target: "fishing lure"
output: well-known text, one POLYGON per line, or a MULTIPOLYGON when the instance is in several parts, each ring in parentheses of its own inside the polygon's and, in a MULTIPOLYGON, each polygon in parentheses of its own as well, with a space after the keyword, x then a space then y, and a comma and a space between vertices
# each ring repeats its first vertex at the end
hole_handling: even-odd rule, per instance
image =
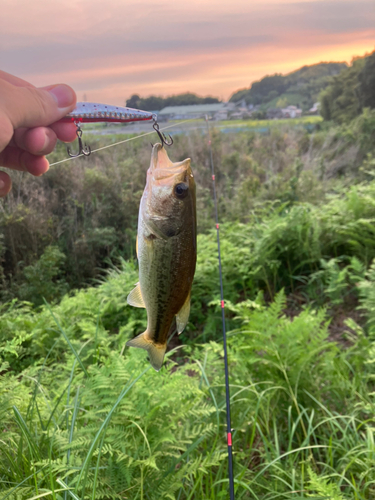
POLYGON ((82 139, 82 135, 83 131, 80 127, 80 123, 92 123, 96 122, 119 123, 125 123, 137 121, 144 121, 153 120, 153 127, 164 145, 171 146, 173 141, 170 135, 169 143, 164 134, 159 129, 159 125, 157 122, 157 114, 131 108, 94 103, 86 102, 78 102, 74 110, 61 120, 67 122, 73 121, 77 128, 76 132, 79 144, 79 152, 73 155, 68 147, 67 149, 69 156, 74 157, 82 155, 87 156, 91 154, 91 149, 88 145, 83 146, 82 139))

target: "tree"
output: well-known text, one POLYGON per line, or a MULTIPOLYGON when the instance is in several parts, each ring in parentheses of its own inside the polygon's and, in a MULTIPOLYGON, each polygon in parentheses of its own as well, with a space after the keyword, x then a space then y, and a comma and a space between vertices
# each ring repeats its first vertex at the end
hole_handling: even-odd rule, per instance
POLYGON ((138 109, 139 109, 140 98, 139 95, 135 94, 133 94, 130 99, 126 100, 126 106, 131 108, 138 109))
POLYGON ((210 96, 204 97, 200 97, 195 94, 187 92, 187 93, 169 96, 164 98, 160 96, 151 96, 143 98, 136 94, 132 95, 132 97, 126 101, 126 106, 149 111, 159 111, 165 107, 170 106, 186 105, 219 103, 220 99, 210 96))
POLYGON ((317 100, 319 93, 331 83, 331 78, 347 67, 346 63, 320 63, 310 66, 305 66, 293 72, 286 75, 277 74, 264 77, 259 81, 253 82, 249 89, 243 89, 234 93, 230 99, 231 102, 238 102, 245 99, 246 103, 255 105, 260 104, 269 105, 276 97, 285 98, 292 103, 301 103, 304 109, 309 109, 317 100))
POLYGON ((276 104, 276 107, 279 108, 284 108, 286 107, 288 103, 286 97, 282 97, 284 98, 279 98, 276 104))
POLYGON ((359 85, 359 89, 358 87, 362 107, 375 108, 375 50, 371 55, 367 57, 364 66, 362 70, 358 75, 359 85))
POLYGON ((352 65, 333 78, 330 85, 320 94, 319 98, 321 105, 321 114, 325 120, 332 120, 338 123, 343 123, 351 120, 361 113, 364 107, 375 108, 375 52, 362 58, 356 58, 352 61, 352 65))

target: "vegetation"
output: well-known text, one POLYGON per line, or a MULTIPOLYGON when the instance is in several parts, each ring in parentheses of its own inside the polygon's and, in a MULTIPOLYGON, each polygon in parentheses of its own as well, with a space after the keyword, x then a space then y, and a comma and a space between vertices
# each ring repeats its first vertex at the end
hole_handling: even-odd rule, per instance
POLYGON ((286 129, 291 129, 296 126, 302 126, 311 131, 319 127, 319 125, 323 120, 321 116, 313 115, 302 116, 298 118, 287 118, 275 120, 273 119, 259 118, 256 117, 256 111, 251 115, 251 119, 246 118, 238 119, 222 120, 219 124, 215 125, 215 129, 239 128, 252 130, 258 132, 269 133, 271 128, 278 128, 287 126, 286 129), (261 123, 259 123, 259 119, 263 119, 261 123), (317 125, 317 127, 313 126, 317 125))
MULTIPOLYGON (((120 146, 95 153, 88 159, 81 158, 53 166, 46 176, 36 179, 17 171, 13 176, 14 190, 2 203, 0 214, 0 254, 3 258, 0 269, 1 283, 0 293, 3 301, 18 298, 40 304, 46 299, 54 300, 70 289, 89 285, 103 274, 103 269, 120 257, 127 260, 135 257, 135 241, 139 201, 144 187, 145 175, 150 159, 150 139, 146 137, 120 146), (38 291, 38 280, 32 277, 42 277, 38 291)), ((368 178, 365 171, 373 168, 375 121, 374 112, 369 112, 361 116, 351 124, 309 131, 300 125, 293 126, 286 124, 265 129, 264 134, 253 131, 234 133, 213 132, 213 149, 216 166, 221 220, 247 222, 252 218, 252 213, 258 206, 278 200, 289 204, 301 200, 317 203, 333 189, 344 188, 355 180, 368 178)), ((174 136, 175 141, 171 155, 175 161, 191 156, 198 185, 199 232, 205 232, 212 227, 212 198, 207 146, 199 132, 191 132, 187 140, 185 135, 174 136)), ((124 138, 116 136, 87 136, 93 149, 124 138)), ((61 145, 51 157, 51 162, 66 157, 65 147, 61 145)))
MULTIPOLYGON (((2 332, 0 394, 2 452, 0 459, 2 498, 63 497, 69 487, 77 498, 213 498, 227 495, 222 350, 220 339, 220 312, 214 234, 199 236, 199 258, 193 294, 193 310, 183 350, 175 348, 160 374, 151 370, 142 351, 124 349, 126 340, 145 326, 145 312, 126 306, 125 298, 137 277, 133 264, 124 262, 120 270, 113 269, 101 285, 64 297, 60 304, 33 309, 30 304, 14 302, 3 308, 0 326, 2 332)), ((334 211, 334 200, 320 210, 320 223, 308 214, 309 206, 295 207, 290 213, 276 214, 263 224, 256 238, 257 225, 224 226, 222 233, 226 293, 230 327, 229 342, 232 411, 234 434, 236 498, 299 498, 311 495, 318 498, 369 499, 374 495, 373 385, 375 304, 374 299, 375 266, 366 271, 361 255, 330 259, 319 269, 318 254, 309 271, 308 261, 298 279, 286 270, 302 245, 301 261, 323 248, 320 226, 328 214, 353 215, 347 223, 353 233, 365 230, 375 210, 374 183, 354 189, 334 211), (296 300, 303 289, 328 307, 339 307, 357 296, 367 323, 366 331, 349 317, 337 341, 330 336, 328 309, 309 306, 290 319, 290 300, 296 300), (271 305, 266 305, 261 293, 256 293, 256 283, 267 281, 272 292, 277 288, 274 269, 285 267, 284 277, 297 287, 287 303, 284 292, 276 294, 271 305), (290 251, 283 246, 291 228, 290 251), (359 197, 362 189, 366 201, 372 200, 371 208, 359 197), (313 235, 308 246, 304 231, 313 235)), ((346 247, 359 250, 354 240, 346 247)), ((335 236, 336 248, 341 247, 335 236)))
MULTIPOLYGON (((41 179, 31 179, 16 171, 12 195, 2 202, 0 214, 1 288, 0 349, 0 500, 72 499, 193 500, 226 498, 228 490, 220 294, 207 139, 198 130, 175 136, 170 155, 174 161, 191 156, 198 188, 198 258, 189 323, 182 335, 171 339, 166 364, 158 374, 151 369, 143 351, 124 348, 127 340, 145 329, 146 311, 128 306, 125 299, 137 280, 135 237, 139 202, 150 157, 149 137, 55 166, 41 179)), ((318 122, 307 128, 300 122, 234 132, 210 129, 218 194, 228 336, 236 499, 276 500, 291 499, 371 500, 375 495, 374 383, 375 371, 375 111, 367 108, 352 121, 339 124, 318 122)), ((120 139, 119 135, 87 138, 93 149, 120 139)), ((57 161, 67 155, 61 145, 50 160, 57 161)))
POLYGON ((332 82, 322 93, 320 97, 321 105, 321 114, 325 120, 332 120, 338 123, 348 122, 353 119, 361 113, 365 107, 375 108, 375 95, 374 91, 375 85, 375 51, 363 58, 355 58, 351 66, 342 71, 339 75, 333 77, 332 82))
POLYGON ((318 99, 318 95, 330 83, 332 76, 337 75, 346 67, 346 63, 320 63, 309 66, 305 66, 295 71, 284 76, 280 74, 265 77, 258 81, 252 83, 250 88, 241 90, 236 92, 231 96, 230 101, 235 102, 243 100, 248 104, 261 105, 265 109, 272 107, 284 107, 288 105, 298 105, 305 111, 311 108, 318 99))
POLYGON ((136 94, 132 95, 131 98, 126 101, 126 106, 133 108, 151 111, 159 111, 165 107, 172 106, 202 104, 211 104, 220 102, 219 99, 211 96, 205 97, 200 97, 195 94, 187 92, 182 94, 165 97, 151 95, 143 98, 136 94))

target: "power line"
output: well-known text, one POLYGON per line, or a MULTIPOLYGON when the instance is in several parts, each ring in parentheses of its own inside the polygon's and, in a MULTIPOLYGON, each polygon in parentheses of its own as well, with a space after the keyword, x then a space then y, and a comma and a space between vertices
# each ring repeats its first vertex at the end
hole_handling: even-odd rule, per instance
POLYGON ((233 466, 232 443, 231 415, 230 412, 230 394, 229 381, 228 358, 227 351, 226 328, 225 319, 223 283, 221 258, 219 229, 218 212, 214 166, 211 139, 207 114, 206 119, 209 149, 213 188, 213 193, 215 209, 215 216, 217 236, 218 259, 219 265, 219 273, 221 296, 222 326, 223 334, 224 357, 225 373, 226 403, 227 438, 228 452, 228 464, 229 486, 230 500, 234 500, 234 485, 233 466))

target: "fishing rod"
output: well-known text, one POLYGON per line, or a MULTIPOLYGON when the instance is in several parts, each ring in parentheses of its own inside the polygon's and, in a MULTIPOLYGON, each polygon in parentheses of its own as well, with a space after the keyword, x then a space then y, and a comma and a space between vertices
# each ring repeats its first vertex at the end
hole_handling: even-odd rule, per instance
POLYGON ((228 452, 228 464, 229 486, 230 500, 234 500, 234 483, 233 466, 232 443, 231 413, 230 410, 230 395, 229 378, 228 361, 227 346, 224 301, 223 283, 221 257, 219 227, 218 210, 216 190, 215 175, 212 148, 210 130, 208 120, 208 116, 206 115, 206 120, 210 158, 211 169, 213 188, 213 192, 215 211, 215 215, 217 238, 218 259, 219 265, 219 275, 221 295, 222 328, 223 334, 224 357, 225 373, 226 403, 227 440, 228 452))

